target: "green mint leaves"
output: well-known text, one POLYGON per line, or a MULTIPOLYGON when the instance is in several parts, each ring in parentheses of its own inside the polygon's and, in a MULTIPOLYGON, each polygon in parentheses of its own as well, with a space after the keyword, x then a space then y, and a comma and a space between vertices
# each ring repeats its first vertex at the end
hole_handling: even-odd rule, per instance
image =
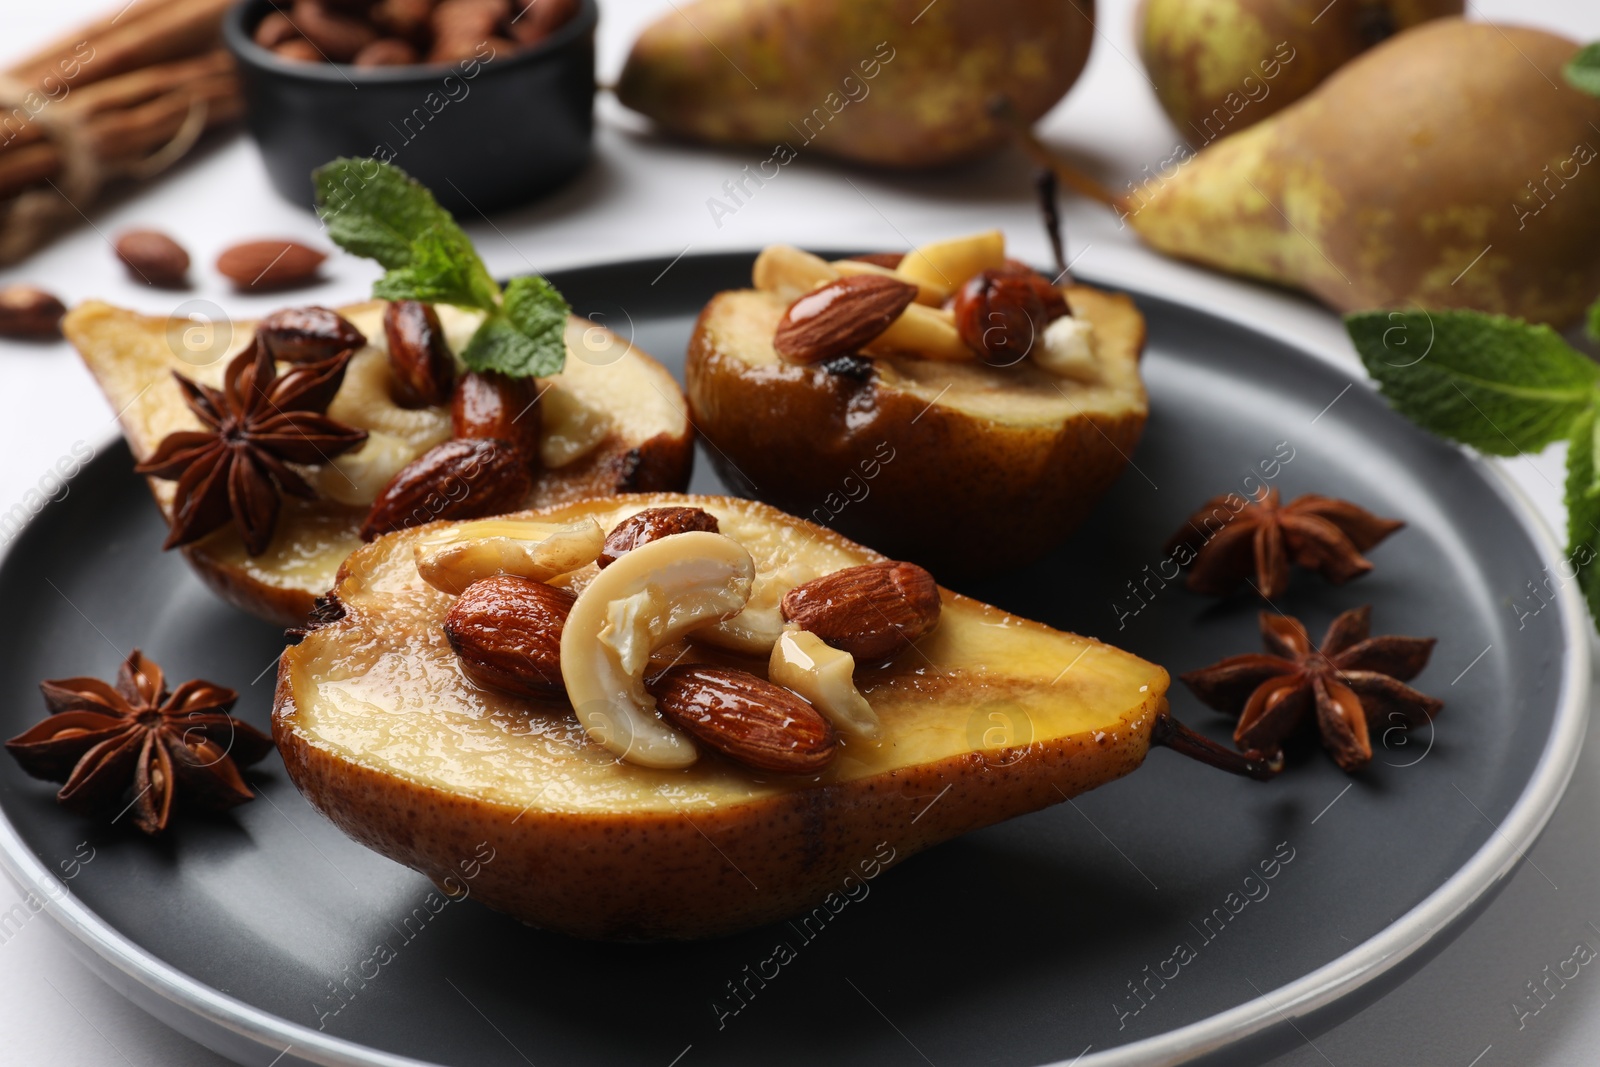
POLYGON ((1572 86, 1595 96, 1600 96, 1600 42, 1590 44, 1579 50, 1576 54, 1563 68, 1564 79, 1572 86))
POLYGON ((559 292, 541 277, 516 277, 503 293, 452 216, 440 207, 429 190, 392 165, 373 159, 337 159, 313 173, 319 214, 336 244, 353 254, 378 261, 388 272, 373 285, 373 296, 390 300, 415 300, 481 310, 488 314, 460 356, 472 371, 499 371, 512 377, 549 376, 562 370, 566 353, 564 334, 570 308, 559 292))
POLYGON ((1593 405, 1600 369, 1572 348, 1551 328, 1472 311, 1410 312, 1371 312, 1348 315, 1345 324, 1368 370, 1397 409, 1429 431, 1493 455, 1512 455, 1537 451, 1570 435, 1574 419, 1593 405))
MULTIPOLYGON (((1475 311, 1401 312, 1369 311, 1346 316, 1346 327, 1364 364, 1396 410, 1435 434, 1493 455, 1532 453, 1558 441, 1567 440, 1568 565, 1575 571, 1596 623, 1600 627, 1600 422, 1600 367, 1569 345, 1550 327, 1475 311)), ((1589 330, 1600 339, 1600 305, 1599 301, 1589 311, 1589 330)))

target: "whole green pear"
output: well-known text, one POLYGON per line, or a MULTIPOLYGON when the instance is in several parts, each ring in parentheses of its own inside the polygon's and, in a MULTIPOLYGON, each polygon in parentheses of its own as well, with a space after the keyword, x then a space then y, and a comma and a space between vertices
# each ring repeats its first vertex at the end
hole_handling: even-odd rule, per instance
POLYGON ((989 153, 1007 141, 1011 129, 990 114, 990 103, 999 93, 1008 98, 1016 115, 1031 123, 1065 95, 1084 68, 1094 35, 1094 0, 731 0, 696 0, 682 4, 645 29, 634 44, 616 88, 618 99, 674 135, 709 142, 785 147, 772 158, 774 169, 800 153, 811 152, 874 165, 911 168, 952 163, 989 153))
POLYGON ((1442 18, 1401 34, 1348 63, 1302 101, 1167 167, 1117 199, 1120 214, 1148 244, 1163 252, 1235 273, 1305 290, 1340 311, 1385 307, 1472 308, 1565 326, 1600 294, 1600 100, 1565 83, 1561 68, 1579 46, 1566 38, 1532 29, 1442 18))
POLYGON ((1378 42, 1430 19, 1464 13, 1464 0, 1141 0, 1134 27, 1139 53, 1161 105, 1183 135, 1198 146, 1261 121, 1309 93, 1338 68, 1378 42))

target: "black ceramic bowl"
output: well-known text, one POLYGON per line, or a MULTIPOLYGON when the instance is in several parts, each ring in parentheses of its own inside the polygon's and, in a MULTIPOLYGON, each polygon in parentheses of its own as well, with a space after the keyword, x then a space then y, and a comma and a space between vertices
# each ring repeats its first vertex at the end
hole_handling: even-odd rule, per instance
POLYGON ((287 61, 254 43, 251 36, 258 22, 275 7, 270 0, 243 0, 224 19, 224 40, 239 62, 249 130, 258 143, 272 184, 287 200, 312 204, 311 171, 338 156, 371 156, 392 162, 429 187, 443 205, 455 212, 487 212, 524 203, 565 183, 587 163, 593 138, 594 34, 598 19, 597 0, 582 0, 578 13, 543 42, 509 53, 485 47, 486 59, 454 63, 372 68, 287 61))

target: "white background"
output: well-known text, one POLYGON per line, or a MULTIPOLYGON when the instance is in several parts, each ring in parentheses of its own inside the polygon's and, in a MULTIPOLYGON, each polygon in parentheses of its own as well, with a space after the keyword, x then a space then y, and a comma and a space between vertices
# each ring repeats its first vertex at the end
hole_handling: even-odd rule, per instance
MULTIPOLYGON (((500 275, 644 255, 758 246, 769 241, 890 248, 999 224, 1023 258, 1049 259, 1031 200, 1030 168, 1015 154, 955 172, 915 176, 845 170, 803 156, 718 227, 705 206, 724 182, 768 153, 700 150, 657 142, 609 98, 602 98, 596 163, 575 185, 544 203, 469 226, 492 271, 500 275)), ((1464 1067, 1600 1063, 1600 976, 1587 969, 1520 1030, 1510 1005, 1544 966, 1568 959, 1577 940, 1600 946, 1600 738, 1592 733, 1573 784, 1549 827, 1507 887, 1469 929, 1422 970, 1376 1004, 1273 1063, 1285 1065, 1422 1064, 1464 1067)), ((235 135, 207 149, 150 187, 90 211, 89 221, 19 267, 0 271, 0 284, 24 280, 55 291, 70 304, 92 296, 159 314, 191 299, 208 299, 229 315, 249 317, 284 304, 284 297, 239 297, 209 268, 218 251, 237 240, 288 235, 325 247, 315 219, 271 193, 252 143, 235 135), (171 232, 195 257, 194 291, 178 295, 131 285, 105 238, 137 224, 171 232)), ((223 1061, 130 1006, 71 958, 48 919, 41 916, 0 942, 0 1031, 6 1063, 210 1067, 223 1061)), ((1102 0, 1097 40, 1086 76, 1039 127, 1045 138, 1117 186, 1171 155, 1180 140, 1155 103, 1131 43, 1132 0, 1102 0)), ((113 436, 112 413, 68 345, 0 344, 0 513, 12 506, 79 440, 99 447, 113 436)), ((1354 360, 1336 317, 1298 298, 1157 259, 1093 205, 1068 209, 1069 252, 1081 272, 1172 294, 1354 360)), ((106 8, 110 0, 0 0, 0 65, 106 8)), ((1600 38, 1600 5, 1591 0, 1487 0, 1468 9, 1478 18, 1539 25, 1585 41, 1600 38)), ((601 0, 600 80, 613 79, 639 26, 671 8, 671 0, 601 0)), ((326 266, 327 283, 292 299, 330 304, 365 297, 375 267, 338 255, 326 266)), ((1561 456, 1553 453, 1511 468, 1549 521, 1560 529, 1561 456)), ((13 887, 0 882, 0 913, 16 900, 13 887)))

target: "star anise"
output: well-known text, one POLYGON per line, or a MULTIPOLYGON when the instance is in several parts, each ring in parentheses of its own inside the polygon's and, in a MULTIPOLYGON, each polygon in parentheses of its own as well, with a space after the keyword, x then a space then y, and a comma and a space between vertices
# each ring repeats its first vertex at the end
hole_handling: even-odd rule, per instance
POLYGON ((1341 768, 1352 773, 1372 760, 1370 729, 1409 728, 1432 720, 1444 703, 1403 684, 1425 668, 1436 639, 1393 636, 1370 637, 1370 605, 1343 612, 1332 622, 1320 647, 1314 647, 1299 620, 1263 611, 1259 619, 1266 652, 1236 656, 1180 677, 1193 693, 1208 706, 1239 717, 1234 737, 1240 748, 1275 753, 1306 719, 1313 716, 1322 742, 1341 768))
POLYGON ((234 690, 195 679, 168 692, 161 669, 136 649, 121 665, 115 687, 95 678, 77 677, 40 683, 51 716, 5 745, 27 774, 63 784, 57 800, 72 811, 93 816, 115 816, 131 807, 137 828, 150 835, 166 828, 178 793, 184 793, 184 802, 219 811, 250 800, 255 795, 239 775, 238 766, 254 764, 275 748, 271 738, 228 714, 238 697, 234 690))
POLYGON ((251 555, 264 553, 272 538, 284 492, 307 499, 316 495, 312 487, 290 464, 317 465, 363 444, 368 434, 328 418, 324 413, 341 384, 352 353, 348 351, 319 362, 296 365, 281 375, 265 346, 258 343, 236 356, 228 366, 221 391, 175 374, 185 402, 206 429, 169 433, 136 472, 177 482, 170 533, 162 547, 169 549, 190 543, 233 521, 251 555))
POLYGON ((1215 497, 1205 503, 1166 544, 1168 555, 1186 549, 1192 557, 1187 587, 1197 593, 1224 596, 1253 575, 1256 590, 1264 599, 1274 599, 1288 590, 1290 562, 1315 571, 1334 584, 1341 584, 1371 571, 1373 564, 1362 555, 1405 525, 1400 521, 1383 518, 1347 501, 1309 493, 1281 506, 1279 490, 1265 487, 1252 501, 1239 506, 1238 494, 1215 497))

